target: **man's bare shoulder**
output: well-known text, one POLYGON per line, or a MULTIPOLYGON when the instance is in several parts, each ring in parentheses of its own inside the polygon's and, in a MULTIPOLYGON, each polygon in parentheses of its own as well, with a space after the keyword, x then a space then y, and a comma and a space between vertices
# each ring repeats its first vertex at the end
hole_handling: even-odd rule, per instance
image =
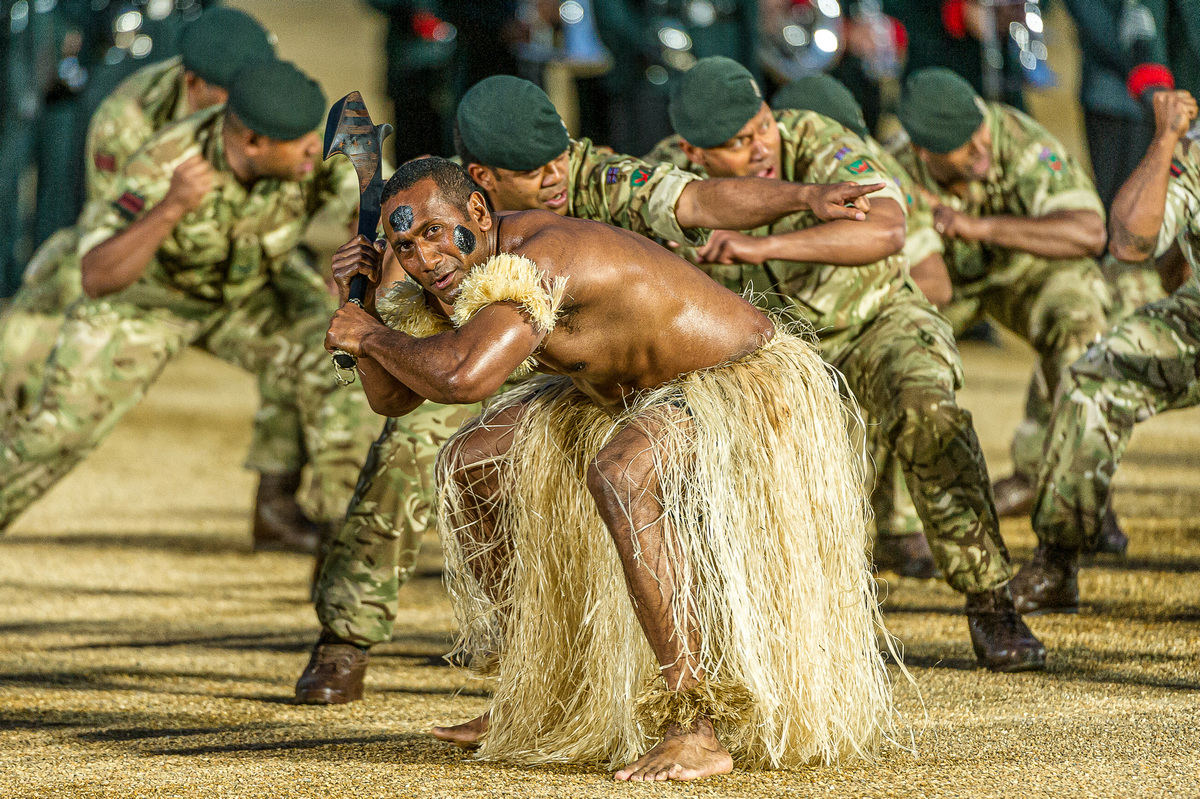
POLYGON ((608 227, 600 223, 560 216, 550 211, 537 209, 501 214, 500 247, 502 251, 520 254, 538 263, 540 258, 558 261, 572 246, 582 243, 578 237, 596 233, 598 228, 608 227))

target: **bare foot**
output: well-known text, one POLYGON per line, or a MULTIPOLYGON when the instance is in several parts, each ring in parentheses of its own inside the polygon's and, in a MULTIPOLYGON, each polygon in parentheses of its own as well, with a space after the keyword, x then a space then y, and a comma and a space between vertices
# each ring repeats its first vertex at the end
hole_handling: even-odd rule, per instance
POLYGON ((716 737, 711 721, 702 718, 691 731, 685 731, 677 725, 669 726, 662 741, 634 763, 614 773, 614 780, 644 781, 689 780, 730 772, 733 767, 732 758, 716 737))
POLYGON ((441 740, 452 743, 465 749, 473 749, 479 747, 479 741, 488 729, 489 719, 489 714, 485 713, 477 718, 465 723, 448 727, 434 727, 431 732, 433 736, 441 740))

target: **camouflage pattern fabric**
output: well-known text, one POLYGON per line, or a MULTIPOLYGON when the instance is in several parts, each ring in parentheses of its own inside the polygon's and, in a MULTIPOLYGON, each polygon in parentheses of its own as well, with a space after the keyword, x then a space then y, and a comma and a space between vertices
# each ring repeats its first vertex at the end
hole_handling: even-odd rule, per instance
MULTIPOLYGON (((398 588, 409 579, 422 532, 430 528, 429 514, 434 502, 432 467, 441 443, 475 412, 462 408, 426 403, 403 419, 389 419, 382 434, 372 447, 346 518, 329 543, 316 587, 316 609, 324 629, 363 647, 390 640, 396 612, 398 588)), ((700 243, 705 231, 682 231, 673 212, 683 188, 698 175, 615 153, 584 139, 571 141, 568 151, 568 216, 605 222, 650 237, 692 244, 700 243)))
MULTIPOLYGON (((764 265, 702 265, 714 278, 733 291, 750 292, 760 307, 814 326, 823 358, 844 374, 848 391, 857 399, 869 423, 869 447, 899 453, 894 473, 878 475, 877 485, 890 480, 913 484, 934 556, 951 586, 962 592, 990 590, 1012 578, 1011 566, 999 532, 988 474, 969 414, 957 405, 954 392, 962 383, 961 363, 950 328, 907 277, 907 258, 899 254, 872 265, 851 267, 772 261, 764 265)), ((812 112, 788 110, 775 112, 783 141, 783 179, 824 183, 845 180, 863 183, 889 182, 881 194, 909 207, 901 185, 887 179, 886 167, 867 152, 864 142, 834 121, 812 112)), ((817 225, 812 213, 795 214, 752 233, 764 236, 817 225)), ((662 142, 649 157, 663 157, 692 170, 676 136, 662 142)))
MULTIPOLYGON (((291 260, 308 217, 335 195, 342 184, 337 170, 321 169, 300 182, 263 179, 247 190, 232 176, 223 149, 221 107, 192 116, 161 131, 130 160, 105 200, 89 203, 79 221, 79 255, 121 231, 165 195, 175 166, 195 153, 203 153, 217 172, 215 187, 199 208, 185 216, 155 253, 142 276, 128 288, 99 300, 81 299, 72 305, 47 366, 42 393, 26 414, 8 420, 0 436, 0 468, 7 477, 0 493, 0 530, 97 445, 185 344, 199 345, 258 374, 263 390, 287 394, 287 417, 299 420, 311 473, 310 512, 322 521, 339 517, 351 496, 367 445, 379 425, 360 390, 335 386, 323 344, 331 301, 314 273, 303 274, 291 260)), ((299 468, 299 463, 276 463, 276 467, 299 468)))
POLYGON ((1135 311, 1069 368, 1051 421, 1032 519, 1040 543, 1086 550, 1094 547, 1099 536, 1100 520, 1110 495, 1112 478, 1136 423, 1165 410, 1195 406, 1200 402, 1200 144, 1184 141, 1176 150, 1156 255, 1162 255, 1177 239, 1191 268, 1192 277, 1170 296, 1135 311))

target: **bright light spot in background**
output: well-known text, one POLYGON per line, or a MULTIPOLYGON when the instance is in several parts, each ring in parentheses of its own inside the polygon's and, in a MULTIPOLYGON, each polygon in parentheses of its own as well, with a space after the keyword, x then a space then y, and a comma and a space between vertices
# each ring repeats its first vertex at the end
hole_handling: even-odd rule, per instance
POLYGON ((114 26, 115 31, 119 33, 129 33, 138 30, 142 24, 142 16, 140 12, 136 11, 128 11, 120 15, 117 19, 114 26))
POLYGON ((152 38, 146 35, 140 34, 135 38, 130 47, 130 51, 133 56, 137 58, 141 58, 149 54, 152 48, 152 38))
POLYGON ((658 37, 665 47, 675 50, 685 50, 690 49, 691 45, 690 37, 684 32, 676 28, 670 27, 662 27, 658 33, 658 37))
POLYGON ((1043 19, 1039 13, 1030 12, 1026 14, 1026 24, 1030 31, 1036 34, 1039 34, 1043 32, 1044 24, 1043 19))
POLYGON ((832 53, 836 51, 838 47, 838 39, 836 35, 833 31, 822 28, 814 32, 813 37, 814 43, 819 50, 828 53, 832 53))
POLYGON ((837 0, 818 0, 817 4, 820 11, 828 17, 836 17, 840 15, 840 7, 837 0))
POLYGON ((560 5, 559 12, 560 17, 565 24, 576 24, 582 21, 585 13, 582 5, 576 0, 568 0, 560 5))
POLYGON ((646 77, 649 82, 655 85, 665 85, 668 80, 668 74, 665 68, 656 64, 648 67, 646 71, 646 77))
POLYGON ((788 44, 797 47, 802 47, 808 44, 808 37, 807 33, 801 26, 793 25, 784 26, 782 33, 783 37, 788 44))

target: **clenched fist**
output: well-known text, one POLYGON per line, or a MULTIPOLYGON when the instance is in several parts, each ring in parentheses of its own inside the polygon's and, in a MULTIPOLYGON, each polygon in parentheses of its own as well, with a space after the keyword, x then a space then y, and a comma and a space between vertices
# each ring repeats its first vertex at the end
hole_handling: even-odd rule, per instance
POLYGON ((202 155, 197 154, 180 163, 173 172, 168 190, 162 202, 178 210, 181 215, 193 211, 199 207, 214 186, 215 171, 202 155))

